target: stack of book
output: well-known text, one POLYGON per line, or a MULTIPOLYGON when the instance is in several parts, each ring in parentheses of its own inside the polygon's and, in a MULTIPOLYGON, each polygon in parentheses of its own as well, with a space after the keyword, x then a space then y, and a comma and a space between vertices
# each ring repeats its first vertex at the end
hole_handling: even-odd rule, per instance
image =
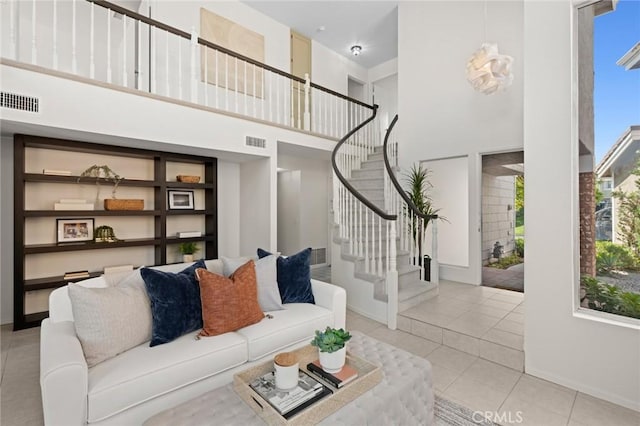
POLYGON ((58 202, 54 203, 54 210, 94 210, 94 203, 89 203, 83 199, 62 199, 58 202))
POLYGON ((340 388, 358 377, 358 371, 353 367, 347 364, 346 363, 338 373, 329 373, 323 370, 318 359, 315 361, 307 365, 307 369, 314 374, 330 383, 336 387, 340 388))
POLYGON ((189 238, 198 237, 202 236, 202 232, 200 231, 181 231, 177 233, 177 236, 180 238, 189 238))
POLYGON ((293 389, 284 391, 277 388, 275 384, 275 376, 273 372, 269 372, 250 383, 250 387, 256 392, 274 408, 286 419, 319 400, 333 393, 330 389, 300 369, 298 386, 293 389))
POLYGON ((89 278, 90 274, 89 274, 88 270, 83 270, 81 271, 76 271, 66 272, 63 277, 64 280, 68 280, 79 279, 89 278))

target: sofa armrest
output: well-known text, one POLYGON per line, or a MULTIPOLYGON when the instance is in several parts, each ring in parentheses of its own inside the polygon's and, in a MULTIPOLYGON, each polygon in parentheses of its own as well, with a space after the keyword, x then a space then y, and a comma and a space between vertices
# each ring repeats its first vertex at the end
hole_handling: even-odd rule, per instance
POLYGON ((41 326, 40 355, 40 383, 41 387, 44 421, 46 426, 68 426, 85 425, 87 420, 88 369, 81 345, 76 335, 73 322, 67 321, 54 323, 49 319, 44 319, 41 326))
POLYGON ((311 279, 312 289, 316 305, 319 305, 332 311, 334 315, 334 328, 344 328, 346 320, 346 291, 342 288, 335 285, 313 279, 311 279))

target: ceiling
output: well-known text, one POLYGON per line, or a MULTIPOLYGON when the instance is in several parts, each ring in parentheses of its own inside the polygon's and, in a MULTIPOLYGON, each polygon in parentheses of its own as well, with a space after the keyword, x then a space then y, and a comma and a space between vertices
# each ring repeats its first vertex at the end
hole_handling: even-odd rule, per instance
POLYGON ((384 62, 397 57, 398 36, 397 1, 249 1, 244 0, 244 3, 307 37, 348 58, 366 68, 370 68, 384 62), (350 51, 350 47, 356 44, 362 46, 362 53, 358 56, 353 56, 350 51))

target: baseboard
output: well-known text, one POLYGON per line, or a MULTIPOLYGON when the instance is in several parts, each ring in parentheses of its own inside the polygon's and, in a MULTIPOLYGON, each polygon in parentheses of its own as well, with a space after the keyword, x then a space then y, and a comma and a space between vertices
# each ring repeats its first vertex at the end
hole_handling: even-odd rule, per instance
POLYGON ((594 388, 579 382, 556 376, 547 372, 536 370, 525 365, 526 374, 537 377, 580 392, 612 403, 636 411, 640 411, 640 404, 636 401, 632 400, 604 391, 599 388, 594 388))

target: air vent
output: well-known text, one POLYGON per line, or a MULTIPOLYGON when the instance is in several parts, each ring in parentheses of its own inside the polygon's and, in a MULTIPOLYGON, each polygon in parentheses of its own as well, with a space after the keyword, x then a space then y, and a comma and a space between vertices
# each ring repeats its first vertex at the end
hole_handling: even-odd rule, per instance
POLYGON ((255 147, 264 148, 266 147, 266 140, 264 139, 255 137, 247 136, 246 139, 246 145, 255 147))
POLYGON ((325 264, 327 263, 326 256, 326 248, 314 248, 316 249, 312 249, 310 263, 312 265, 325 264))
POLYGON ((14 109, 31 112, 39 112, 39 102, 38 98, 15 94, 14 93, 0 92, 0 105, 1 107, 14 109))

